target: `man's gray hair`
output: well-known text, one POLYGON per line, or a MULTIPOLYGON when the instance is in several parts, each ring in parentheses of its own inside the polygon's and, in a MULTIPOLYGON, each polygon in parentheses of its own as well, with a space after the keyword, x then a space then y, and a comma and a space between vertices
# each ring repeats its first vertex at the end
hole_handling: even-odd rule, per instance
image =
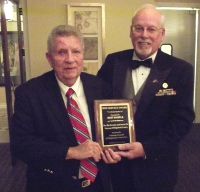
POLYGON ((56 27, 52 29, 52 30, 48 37, 47 42, 47 50, 50 54, 54 49, 54 39, 58 37, 73 36, 77 37, 80 41, 83 48, 84 48, 83 34, 82 36, 82 34, 76 27, 68 25, 60 25, 56 27))
POLYGON ((161 11, 160 11, 157 9, 155 8, 157 7, 151 4, 146 4, 144 5, 135 11, 134 15, 133 16, 131 22, 132 20, 132 24, 133 26, 135 17, 139 11, 140 11, 146 8, 156 9, 158 12, 159 14, 160 12, 161 20, 161 27, 164 28, 165 26, 165 18, 161 11))

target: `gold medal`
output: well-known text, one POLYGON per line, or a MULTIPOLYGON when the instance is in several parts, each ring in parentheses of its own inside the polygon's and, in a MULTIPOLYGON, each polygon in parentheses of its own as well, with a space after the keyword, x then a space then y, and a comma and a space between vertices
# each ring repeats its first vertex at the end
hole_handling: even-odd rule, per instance
POLYGON ((163 85, 163 88, 166 88, 164 89, 168 88, 168 84, 167 83, 163 83, 162 87, 163 85))

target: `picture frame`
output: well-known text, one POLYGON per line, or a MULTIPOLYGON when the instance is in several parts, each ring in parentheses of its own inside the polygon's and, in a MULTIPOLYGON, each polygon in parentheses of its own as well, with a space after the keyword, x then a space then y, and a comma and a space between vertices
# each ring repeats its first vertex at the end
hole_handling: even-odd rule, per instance
MULTIPOLYGON (((20 67, 19 54, 18 37, 18 32, 16 31, 9 31, 8 33, 7 31, 8 45, 8 53, 10 69, 10 77, 13 85, 18 85, 20 82, 20 67)), ((3 55, 2 45, 2 41, 0 41, 0 86, 5 86, 4 68, 3 55)), ((1 37, 1 32, 0 35, 1 37)))
POLYGON ((71 3, 67 4, 67 25, 71 25, 76 27, 82 32, 84 40, 84 64, 83 71, 92 74, 96 75, 96 74, 98 70, 101 66, 105 58, 105 49, 104 45, 105 37, 105 4, 103 3, 71 3))

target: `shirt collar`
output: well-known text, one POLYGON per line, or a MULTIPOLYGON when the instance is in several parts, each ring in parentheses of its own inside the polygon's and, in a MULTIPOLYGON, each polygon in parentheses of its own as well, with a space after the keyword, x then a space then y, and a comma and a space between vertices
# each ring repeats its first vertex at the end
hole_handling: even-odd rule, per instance
MULTIPOLYGON (((154 63, 155 58, 157 54, 157 50, 154 54, 144 60, 151 58, 152 58, 152 63, 154 63)), ((134 50, 132 61, 133 60, 137 60, 141 61, 142 60, 138 58, 134 50)))
POLYGON ((80 76, 78 77, 76 81, 73 85, 74 86, 69 87, 64 84, 58 79, 56 75, 55 75, 59 86, 61 91, 63 95, 66 95, 66 91, 67 92, 69 88, 72 88, 77 96, 81 95, 80 94, 81 81, 80 76))

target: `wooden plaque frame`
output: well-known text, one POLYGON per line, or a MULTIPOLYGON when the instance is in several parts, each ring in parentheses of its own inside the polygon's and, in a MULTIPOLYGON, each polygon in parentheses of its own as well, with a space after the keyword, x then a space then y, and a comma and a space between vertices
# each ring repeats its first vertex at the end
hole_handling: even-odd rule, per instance
POLYGON ((107 148, 111 148, 116 151, 119 148, 117 147, 119 144, 130 143, 136 140, 135 133, 134 123, 133 112, 133 104, 132 100, 127 99, 123 99, 119 100, 111 99, 113 100, 95 100, 94 103, 95 118, 96 138, 97 143, 98 141, 103 150, 107 148))

